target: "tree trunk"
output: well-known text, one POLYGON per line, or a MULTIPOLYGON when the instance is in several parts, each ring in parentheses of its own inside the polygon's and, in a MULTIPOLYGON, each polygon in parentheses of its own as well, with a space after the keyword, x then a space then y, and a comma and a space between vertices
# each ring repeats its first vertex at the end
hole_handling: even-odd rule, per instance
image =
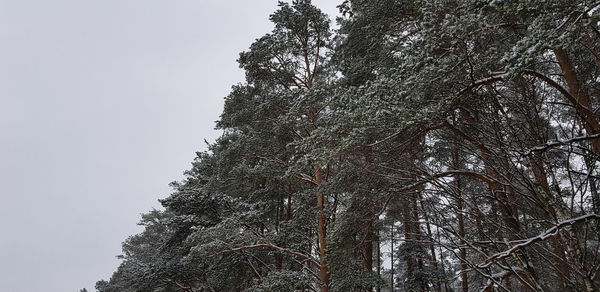
MULTIPOLYGON (((417 220, 416 199, 413 194, 402 194, 405 196, 402 200, 402 217, 404 228, 404 237, 405 245, 409 245, 410 250, 418 247, 420 236, 420 232, 416 229, 420 227, 417 220)), ((424 283, 421 281, 415 282, 415 276, 418 270, 423 268, 422 258, 407 253, 403 257, 406 267, 404 277, 410 285, 411 291, 425 291, 424 283)))
MULTIPOLYGON (((430 249, 431 263, 435 271, 439 271, 439 267, 435 250, 434 241, 430 223, 427 213, 424 210, 423 214, 425 221, 426 228, 428 239, 430 242, 429 247, 430 249)), ((441 287, 441 283, 440 279, 435 279, 434 286, 436 291, 440 292, 442 291, 441 287)), ((421 197, 420 199, 421 203, 421 208, 424 209, 423 201, 421 197)))
MULTIPOLYGON (((590 188, 590 192, 592 197, 592 211, 597 214, 600 214, 600 195, 598 190, 598 186, 597 184, 598 182, 596 178, 592 176, 591 175, 588 179, 588 183, 590 188)), ((587 172, 591 174, 594 170, 594 168, 595 160, 587 155, 584 158, 586 165, 587 172)))
MULTIPOLYGON (((379 231, 377 231, 377 233, 375 237, 376 245, 376 271, 379 279, 380 277, 381 279, 381 245, 379 231)), ((381 292, 381 285, 377 285, 376 292, 381 292)))
MULTIPOLYGON (((458 231, 460 238, 459 242, 460 242, 461 247, 459 251, 460 258, 460 264, 461 270, 460 274, 462 291, 465 292, 469 292, 469 287, 468 276, 467 271, 469 268, 466 258, 467 257, 465 243, 465 235, 464 212, 464 204, 462 190, 462 179, 460 176, 456 176, 454 182, 456 188, 457 196, 457 209, 458 231)), ((463 168, 463 164, 461 163, 460 156, 458 149, 454 149, 452 156, 452 160, 453 168, 458 170, 463 168)))
MULTIPOLYGON (((469 142, 479 149, 480 156, 484 164, 485 173, 491 180, 486 182, 491 193, 498 203, 496 204, 500 212, 502 222, 511 231, 503 233, 503 237, 509 241, 519 240, 518 236, 521 232, 521 228, 515 212, 514 203, 514 194, 511 188, 500 183, 503 177, 494 166, 498 165, 502 166, 501 170, 509 170, 508 165, 502 165, 507 163, 508 159, 504 157, 493 156, 493 152, 486 146, 477 139, 470 136, 450 123, 446 125, 458 136, 469 142)), ((523 263, 523 268, 526 272, 520 279, 526 287, 530 287, 530 290, 540 290, 535 271, 531 265, 526 251, 520 251, 515 254, 519 260, 523 263)), ((468 114, 464 114, 465 118, 473 123, 475 121, 468 114)))
POLYGON ((394 251, 395 253, 394 246, 394 223, 392 223, 390 235, 390 240, 391 244, 390 251, 390 256, 391 260, 390 267, 390 278, 391 286, 390 291, 393 292, 395 291, 394 276, 395 276, 394 263, 395 265, 394 258, 394 251))
POLYGON ((373 231, 372 222, 367 228, 366 235, 365 233, 362 251, 364 257, 363 264, 364 267, 367 272, 372 272, 373 268, 373 243, 375 236, 374 232, 373 231))
MULTIPOLYGON (((321 192, 317 192, 317 204, 319 213, 318 216, 318 229, 320 265, 319 273, 319 277, 321 281, 321 285, 320 292, 329 292, 329 273, 327 264, 326 260, 327 240, 327 225, 325 213, 325 196, 321 192)), ((316 167, 315 181, 318 187, 323 183, 322 173, 322 167, 316 167)))
MULTIPOLYGON (((569 58, 567 53, 561 48, 555 48, 554 53, 563 74, 565 80, 569 88, 570 93, 574 99, 569 101, 574 104, 573 105, 582 121, 588 135, 591 135, 600 133, 600 124, 597 117, 593 112, 590 99, 578 78, 574 67, 569 58)), ((600 154, 600 139, 594 139, 591 141, 593 150, 596 154, 600 154)))
MULTIPOLYGON (((469 285, 468 274, 467 272, 469 268, 468 264, 466 260, 467 256, 465 244, 466 244, 464 237, 465 237, 465 228, 463 210, 464 212, 464 206, 463 199, 459 198, 458 204, 457 209, 458 207, 458 222, 460 241, 461 247, 459 252, 461 259, 460 261, 461 271, 460 275, 462 291, 465 292, 469 292, 469 285)), ((460 183, 456 184, 460 186, 460 183)))

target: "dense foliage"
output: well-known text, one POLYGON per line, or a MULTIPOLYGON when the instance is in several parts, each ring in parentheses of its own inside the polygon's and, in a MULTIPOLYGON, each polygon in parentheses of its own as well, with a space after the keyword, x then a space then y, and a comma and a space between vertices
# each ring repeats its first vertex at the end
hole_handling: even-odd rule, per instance
POLYGON ((198 154, 183 182, 172 183, 173 193, 161 202, 165 210, 153 210, 141 218, 144 231, 124 241, 122 263, 109 281, 99 281, 96 286, 98 292, 253 291, 463 291, 599 291, 600 287, 600 113, 600 4, 589 0, 347 0, 340 4, 339 28, 333 32, 329 18, 307 0, 295 0, 284 3, 270 17, 275 29, 255 41, 237 60, 246 74, 246 82, 233 86, 217 126, 224 134, 205 152, 198 154))

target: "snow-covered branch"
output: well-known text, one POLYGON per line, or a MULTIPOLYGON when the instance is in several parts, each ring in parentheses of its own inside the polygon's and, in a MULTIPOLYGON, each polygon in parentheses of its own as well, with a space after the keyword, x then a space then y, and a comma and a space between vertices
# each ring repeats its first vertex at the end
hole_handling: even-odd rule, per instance
POLYGON ((489 279, 488 280, 486 284, 481 291, 482 292, 490 292, 494 291, 493 289, 493 285, 499 282, 501 282, 506 278, 514 273, 517 274, 525 272, 522 268, 513 266, 515 267, 510 267, 510 270, 505 270, 494 274, 488 275, 485 276, 489 279))
POLYGON ((528 156, 535 152, 540 152, 545 151, 548 149, 559 146, 566 145, 573 143, 587 140, 600 139, 600 134, 595 134, 591 135, 586 135, 574 137, 569 139, 552 141, 539 145, 536 146, 530 149, 526 152, 525 152, 524 156, 528 156))
MULTIPOLYGON (((454 95, 447 98, 443 101, 442 111, 445 112, 449 111, 454 108, 458 100, 464 95, 473 91, 473 90, 485 85, 489 85, 504 80, 505 72, 500 72, 493 75, 489 77, 475 81, 458 92, 454 95)), ((434 130, 441 128, 444 124, 437 125, 430 127, 425 126, 427 123, 419 123, 403 128, 396 132, 384 138, 373 143, 366 145, 369 147, 374 147, 378 145, 389 141, 399 136, 408 132, 412 129, 418 129, 423 132, 434 130)))
POLYGON ((525 240, 521 243, 517 244, 506 250, 502 252, 493 255, 489 257, 483 264, 477 265, 478 268, 486 268, 499 260, 506 258, 510 256, 517 251, 531 245, 536 242, 543 241, 553 236, 557 235, 560 230, 565 227, 569 226, 585 221, 594 219, 596 220, 600 220, 600 214, 588 214, 582 216, 562 221, 557 224, 553 227, 538 235, 525 240))
POLYGON ((222 252, 242 252, 247 250, 264 248, 265 249, 269 249, 289 254, 307 261, 316 267, 320 267, 320 264, 316 260, 309 256, 305 254, 294 251, 268 243, 260 244, 240 247, 228 250, 222 252))
POLYGON ((472 171, 466 170, 450 170, 443 172, 439 173, 430 175, 426 179, 415 182, 415 183, 398 188, 392 188, 391 190, 395 192, 407 192, 412 191, 417 189, 423 185, 432 181, 436 179, 447 177, 462 176, 466 176, 474 178, 481 181, 485 183, 496 183, 500 184, 501 183, 488 176, 484 174, 472 171))

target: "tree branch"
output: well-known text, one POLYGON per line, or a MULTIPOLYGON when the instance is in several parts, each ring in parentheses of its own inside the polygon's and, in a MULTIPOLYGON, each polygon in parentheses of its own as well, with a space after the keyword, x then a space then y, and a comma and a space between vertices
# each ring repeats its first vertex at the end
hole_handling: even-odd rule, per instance
POLYGON ((247 250, 264 248, 273 250, 289 254, 307 261, 312 264, 316 267, 320 267, 320 264, 316 260, 309 256, 298 252, 294 251, 268 243, 258 244, 249 246, 245 246, 232 249, 223 251, 224 252, 242 252, 247 250))
POLYGON ((600 220, 600 214, 588 214, 582 216, 562 221, 558 223, 553 227, 540 234, 537 236, 530 238, 526 240, 522 243, 517 244, 510 248, 502 252, 495 254, 491 256, 482 264, 477 265, 478 268, 486 268, 499 260, 506 258, 510 256, 517 251, 531 245, 536 242, 543 241, 553 236, 557 235, 560 230, 561 229, 567 226, 569 226, 585 221, 594 219, 596 220, 600 220))
POLYGON ((569 139, 563 140, 550 141, 544 144, 538 145, 534 147, 529 149, 528 151, 523 154, 523 156, 528 156, 534 153, 535 152, 540 152, 545 151, 551 148, 559 146, 566 145, 577 142, 581 141, 597 139, 600 139, 600 134, 595 134, 591 135, 586 135, 574 137, 569 139))

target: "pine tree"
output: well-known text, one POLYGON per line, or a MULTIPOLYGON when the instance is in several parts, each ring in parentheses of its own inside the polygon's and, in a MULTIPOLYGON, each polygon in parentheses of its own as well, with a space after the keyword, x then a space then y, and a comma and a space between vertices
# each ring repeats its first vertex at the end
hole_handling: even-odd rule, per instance
POLYGON ((196 157, 184 180, 172 184, 173 193, 161 202, 166 210, 149 212, 142 217, 143 232, 124 241, 121 265, 108 281, 99 281, 95 287, 100 292, 127 291, 458 291, 596 291, 600 285, 598 269, 600 265, 600 196, 598 192, 600 130, 597 112, 600 74, 598 4, 588 0, 543 2, 527 1, 429 0, 347 0, 340 4, 339 31, 332 35, 327 17, 307 0, 296 0, 281 4, 270 17, 275 29, 255 41, 237 60, 246 74, 245 82, 234 86, 225 100, 225 107, 217 126, 224 134, 196 157))

